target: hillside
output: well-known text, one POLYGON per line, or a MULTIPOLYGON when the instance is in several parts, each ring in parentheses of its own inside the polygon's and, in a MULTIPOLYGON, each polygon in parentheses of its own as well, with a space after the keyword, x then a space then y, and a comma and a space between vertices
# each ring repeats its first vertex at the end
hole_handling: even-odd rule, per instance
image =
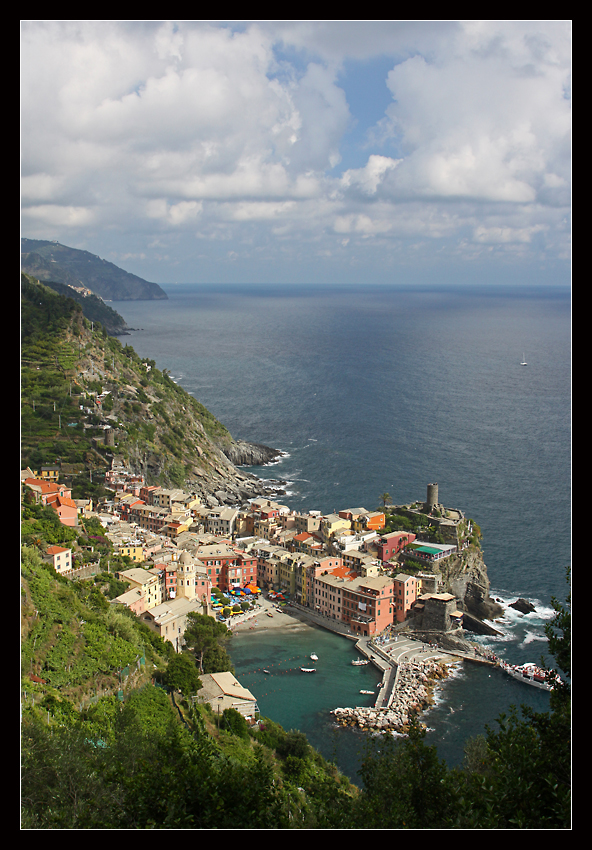
POLYGON ((109 335, 121 335, 126 333, 128 329, 124 318, 98 296, 93 294, 85 296, 74 289, 68 284, 51 281, 43 281, 46 286, 59 294, 72 299, 78 303, 86 319, 92 322, 100 323, 109 335))
MULTIPOLYGON (((555 694, 549 712, 502 718, 498 733, 490 729, 466 743, 463 769, 449 769, 413 724, 408 737, 395 739, 388 734, 359 739, 363 754, 358 788, 310 746, 306 736, 263 717, 252 727, 232 708, 218 716, 212 709, 191 700, 201 685, 192 652, 176 653, 129 612, 113 611, 106 598, 106 577, 72 583, 42 563, 34 548, 23 548, 21 572, 22 634, 21 808, 23 829, 569 829, 571 825, 570 689, 555 694)), ((570 611, 556 603, 556 616, 548 628, 552 650, 570 671, 570 611)), ((205 629, 213 618, 201 617, 198 626, 205 629)))
POLYGON ((87 251, 72 248, 50 241, 21 238, 21 270, 43 282, 49 281, 71 285, 87 287, 104 300, 113 301, 140 300, 160 300, 167 299, 167 295, 158 284, 146 281, 87 251))
MULTIPOLYGON (((22 725, 22 795, 23 829, 67 828, 139 829, 152 828, 330 828, 338 824, 340 801, 350 801, 358 790, 309 746, 304 734, 286 731, 266 718, 251 729, 239 713, 228 708, 218 718, 207 705, 192 706, 186 699, 202 687, 192 653, 179 654, 126 609, 110 606, 106 594, 108 576, 97 576, 94 581, 68 581, 43 563, 33 548, 23 548, 21 569, 22 725), (299 823, 290 823, 297 812, 299 823)), ((198 626, 205 629, 212 618, 202 617, 198 626)))
POLYGON ((22 275, 21 298, 21 468, 60 463, 63 471, 62 479, 72 482, 75 499, 93 495, 115 457, 144 475, 147 483, 186 488, 204 497, 216 495, 217 502, 235 504, 262 493, 260 480, 237 469, 227 455, 243 459, 251 448, 261 463, 279 454, 275 450, 235 441, 228 431, 207 409, 155 366, 154 361, 142 360, 130 346, 109 335, 100 324, 91 325, 75 301, 57 293, 26 275, 22 275), (105 443, 107 431, 112 437, 112 446, 105 443))

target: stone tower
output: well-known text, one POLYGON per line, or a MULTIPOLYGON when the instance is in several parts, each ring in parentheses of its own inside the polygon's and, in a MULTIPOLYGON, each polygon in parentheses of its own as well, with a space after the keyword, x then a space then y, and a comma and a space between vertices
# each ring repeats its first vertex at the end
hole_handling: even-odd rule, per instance
POLYGON ((196 599, 196 567, 190 554, 185 549, 180 556, 177 569, 177 598, 196 599))
POLYGON ((438 483, 431 483, 427 485, 427 498, 424 504, 424 509, 425 513, 430 513, 434 507, 438 505, 438 483))

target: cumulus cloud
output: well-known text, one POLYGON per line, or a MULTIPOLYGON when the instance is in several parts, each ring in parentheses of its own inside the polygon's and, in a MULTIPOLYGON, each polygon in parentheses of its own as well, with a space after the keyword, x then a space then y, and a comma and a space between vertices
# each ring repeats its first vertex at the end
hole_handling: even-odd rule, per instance
POLYGON ((393 139, 404 155, 402 165, 390 178, 390 191, 396 196, 455 198, 522 203, 536 201, 541 187, 551 188, 564 187, 569 175, 568 143, 571 123, 570 106, 566 93, 569 82, 568 31, 563 25, 536 24, 528 31, 524 25, 513 23, 477 22, 464 25, 434 60, 416 55, 397 65, 388 75, 388 85, 394 100, 383 123, 383 138, 393 139), (555 178, 545 181, 545 174, 554 174, 555 178))
POLYGON ((288 240, 324 242, 324 256, 379 236, 382 244, 417 240, 449 240, 451 255, 463 244, 502 246, 512 244, 565 246, 570 198, 570 27, 568 22, 248 22, 237 25, 205 22, 31 21, 22 24, 22 234, 42 238, 70 238, 119 239, 118 254, 150 258, 150 246, 171 239, 179 250, 187 250, 195 238, 258 239, 271 253, 274 238, 285 252, 288 240), (386 55, 393 59, 382 85, 392 99, 381 119, 366 129, 366 146, 356 149, 357 165, 340 168, 346 136, 358 118, 348 102, 346 70, 386 55), (132 251, 123 247, 124 239, 137 240, 132 251))

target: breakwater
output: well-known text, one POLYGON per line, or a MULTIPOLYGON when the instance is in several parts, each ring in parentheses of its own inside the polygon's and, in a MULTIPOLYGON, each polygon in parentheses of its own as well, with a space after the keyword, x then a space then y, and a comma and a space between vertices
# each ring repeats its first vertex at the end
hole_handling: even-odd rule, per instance
POLYGON ((404 733, 408 731, 411 720, 433 704, 433 690, 438 681, 448 677, 450 664, 442 660, 424 660, 408 661, 397 666, 394 676, 393 686, 386 700, 386 704, 372 707, 336 708, 331 712, 338 724, 346 726, 356 726, 362 729, 381 731, 393 731, 404 733))

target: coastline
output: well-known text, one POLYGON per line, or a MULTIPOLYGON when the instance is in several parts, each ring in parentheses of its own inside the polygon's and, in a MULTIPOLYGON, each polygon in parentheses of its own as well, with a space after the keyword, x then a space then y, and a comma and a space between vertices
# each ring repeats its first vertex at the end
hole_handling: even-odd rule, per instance
POLYGON ((234 634, 242 634, 246 632, 279 630, 290 631, 296 631, 308 628, 315 628, 306 619, 287 612, 283 608, 279 611, 277 606, 269 600, 261 597, 256 611, 236 616, 231 622, 230 631, 234 634), (273 615, 268 617, 268 612, 273 615))
POLYGON ((331 629, 313 621, 293 608, 289 612, 261 596, 257 610, 241 617, 231 630, 234 635, 244 635, 248 633, 275 632, 278 637, 306 630, 325 629, 354 642, 356 650, 366 657, 382 674, 382 679, 374 706, 366 708, 357 707, 343 708, 335 707, 331 712, 336 723, 343 726, 354 726, 367 731, 388 731, 407 734, 412 715, 418 718, 435 703, 433 692, 439 681, 448 677, 454 663, 459 660, 442 651, 427 647, 423 642, 395 637, 379 644, 331 629))

